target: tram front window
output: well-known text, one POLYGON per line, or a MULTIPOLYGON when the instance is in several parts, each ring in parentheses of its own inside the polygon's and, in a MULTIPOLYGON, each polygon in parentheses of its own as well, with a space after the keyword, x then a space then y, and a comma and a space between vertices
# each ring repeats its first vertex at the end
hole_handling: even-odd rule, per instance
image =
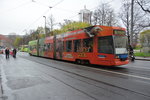
MULTIPOLYGON (((127 37, 125 35, 121 34, 117 35, 117 34, 114 36, 114 42, 115 50, 115 54, 127 54, 127 37)), ((116 33, 118 32, 122 32, 123 33, 124 32, 125 34, 125 31, 115 31, 116 33)))

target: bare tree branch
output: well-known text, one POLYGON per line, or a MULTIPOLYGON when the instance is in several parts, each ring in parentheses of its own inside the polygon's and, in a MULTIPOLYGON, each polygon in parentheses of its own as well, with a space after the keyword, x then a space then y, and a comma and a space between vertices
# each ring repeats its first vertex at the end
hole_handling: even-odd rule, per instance
POLYGON ((150 23, 146 25, 140 24, 139 25, 139 26, 145 28, 146 27, 150 27, 150 23))
POLYGON ((143 6, 138 0, 137 3, 141 8, 143 11, 150 13, 150 11, 147 7, 147 9, 143 7, 143 6))
POLYGON ((102 25, 113 26, 111 25, 115 26, 113 25, 117 26, 117 23, 118 19, 117 21, 116 16, 114 12, 114 11, 109 4, 103 3, 100 5, 99 6, 97 9, 98 10, 95 10, 93 15, 93 19, 92 23, 95 25, 96 24, 102 25))

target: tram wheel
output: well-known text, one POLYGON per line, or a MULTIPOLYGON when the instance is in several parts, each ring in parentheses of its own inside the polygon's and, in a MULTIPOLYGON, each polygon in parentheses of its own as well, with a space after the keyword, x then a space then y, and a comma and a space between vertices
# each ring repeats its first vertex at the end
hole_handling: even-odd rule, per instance
POLYGON ((77 59, 76 62, 77 64, 81 64, 81 60, 77 59))
POLYGON ((84 63, 85 65, 89 65, 91 63, 87 60, 85 60, 84 63))
POLYGON ((33 56, 31 55, 33 54, 29 53, 30 56, 33 56))

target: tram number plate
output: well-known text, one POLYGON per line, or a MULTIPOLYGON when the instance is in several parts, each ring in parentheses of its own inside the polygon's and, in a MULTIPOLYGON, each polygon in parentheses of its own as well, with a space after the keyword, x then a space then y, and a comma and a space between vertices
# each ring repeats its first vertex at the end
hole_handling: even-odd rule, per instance
POLYGON ((78 57, 86 57, 86 54, 84 53, 80 53, 79 52, 78 57))

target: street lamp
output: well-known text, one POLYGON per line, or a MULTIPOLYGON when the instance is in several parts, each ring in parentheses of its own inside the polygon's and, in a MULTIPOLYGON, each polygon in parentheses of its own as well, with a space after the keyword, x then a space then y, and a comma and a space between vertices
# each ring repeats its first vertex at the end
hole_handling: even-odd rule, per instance
POLYGON ((39 56, 39 47, 40 49, 39 42, 39 33, 37 31, 37 56, 39 56))
POLYGON ((45 18, 45 28, 44 29, 45 37, 47 37, 46 26, 46 16, 42 16, 45 18))

